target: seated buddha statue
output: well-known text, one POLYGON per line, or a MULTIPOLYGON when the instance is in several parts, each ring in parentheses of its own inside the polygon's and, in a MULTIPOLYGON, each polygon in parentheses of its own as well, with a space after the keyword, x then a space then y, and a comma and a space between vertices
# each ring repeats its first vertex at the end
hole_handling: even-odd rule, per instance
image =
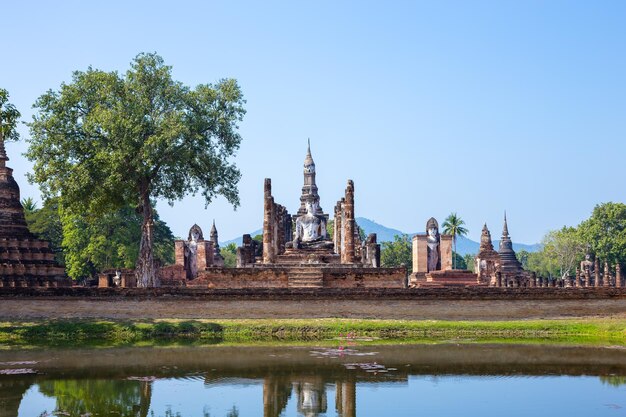
POLYGON ((328 239, 326 229, 326 221, 324 217, 316 215, 318 204, 314 201, 308 201, 305 203, 306 213, 300 216, 296 219, 296 224, 292 246, 295 248, 333 248, 333 243, 328 239))

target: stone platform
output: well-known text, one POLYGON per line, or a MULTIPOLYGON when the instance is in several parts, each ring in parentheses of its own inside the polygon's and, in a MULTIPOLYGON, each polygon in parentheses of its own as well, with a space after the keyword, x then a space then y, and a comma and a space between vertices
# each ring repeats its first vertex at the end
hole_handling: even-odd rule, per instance
POLYGON ((303 248, 299 249, 287 248, 284 253, 276 256, 276 264, 283 265, 295 265, 318 264, 341 264, 340 255, 336 254, 330 249, 303 248))
POLYGON ((479 282, 477 275, 468 270, 447 270, 443 271, 433 271, 426 273, 415 273, 411 275, 410 282, 410 287, 427 288, 458 287, 486 287, 487 285, 479 282))

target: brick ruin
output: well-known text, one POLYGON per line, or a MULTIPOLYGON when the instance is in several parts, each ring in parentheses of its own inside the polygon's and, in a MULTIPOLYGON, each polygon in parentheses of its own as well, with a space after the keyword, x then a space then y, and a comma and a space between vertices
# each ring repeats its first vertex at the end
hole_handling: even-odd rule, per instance
POLYGON ((286 207, 275 202, 272 192, 272 184, 269 178, 264 180, 263 228, 262 243, 253 240, 250 235, 244 235, 242 245, 238 247, 236 268, 225 268, 221 257, 217 261, 217 231, 210 241, 204 241, 200 228, 196 225, 191 228, 188 241, 176 241, 176 265, 160 269, 160 276, 164 285, 172 285, 201 288, 353 288, 357 287, 384 288, 406 288, 406 268, 380 268, 380 248, 375 234, 370 235, 362 242, 355 219, 354 182, 348 179, 344 197, 335 204, 332 234, 328 233, 329 217, 320 206, 320 199, 315 179, 315 166, 309 144, 304 164, 304 183, 300 200, 300 207, 295 215, 290 215, 286 207))
MULTIPOLYGON (((623 287, 624 280, 619 264, 612 275, 610 265, 588 257, 576 271, 576 275, 560 282, 539 277, 523 269, 513 249, 505 213, 502 236, 498 252, 494 249, 489 230, 485 224, 481 233, 480 248, 475 260, 475 272, 453 269, 452 256, 453 236, 439 233, 439 224, 435 218, 428 219, 425 233, 414 236, 412 242, 412 258, 413 272, 410 277, 406 277, 406 268, 382 268, 380 262, 380 246, 374 233, 362 240, 355 218, 355 188, 352 180, 348 180, 344 195, 334 206, 332 222, 320 205, 320 199, 315 179, 316 171, 309 144, 304 163, 304 181, 298 211, 292 216, 285 207, 273 199, 271 178, 264 181, 263 225, 262 242, 254 240, 249 234, 243 235, 242 245, 236 249, 236 268, 226 268, 219 247, 217 229, 213 220, 209 241, 205 240, 199 225, 192 225, 187 240, 176 240, 175 245, 175 264, 158 270, 162 285, 179 287, 229 289, 283 288, 396 288, 489 287, 623 287)), ((108 271, 101 276, 100 286, 134 286, 133 273, 129 271, 108 271)))
POLYGON ((44 240, 39 239, 29 231, 25 218, 23 207, 20 202, 20 192, 19 187, 12 174, 13 170, 6 166, 7 157, 1 130, 0 128, 0 287, 47 287, 70 286, 72 282, 66 278, 65 269, 58 264, 48 242, 44 240))
POLYGON ((451 248, 452 236, 440 235, 437 246, 438 226, 436 221, 433 217, 427 222, 427 235, 418 235, 413 238, 413 272, 410 283, 412 287, 472 286, 511 287, 533 287, 542 285, 534 274, 524 270, 517 258, 509 235, 507 219, 505 213, 502 236, 500 242, 499 252, 494 250, 490 232, 485 224, 482 230, 479 251, 475 259, 475 273, 463 270, 453 270, 451 248), (435 245, 440 257, 438 263, 430 262, 431 253, 435 245))
POLYGON ((471 286, 479 284, 476 275, 470 271, 453 269, 452 254, 453 236, 446 234, 440 234, 438 222, 435 218, 431 218, 427 221, 425 234, 415 235, 412 240, 412 254, 413 272, 410 278, 409 285, 412 287, 434 287, 457 286, 471 286))

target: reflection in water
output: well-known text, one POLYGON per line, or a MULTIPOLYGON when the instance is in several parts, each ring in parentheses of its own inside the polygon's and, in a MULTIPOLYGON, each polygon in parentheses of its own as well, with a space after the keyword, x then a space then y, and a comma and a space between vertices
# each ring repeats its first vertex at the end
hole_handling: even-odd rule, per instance
MULTIPOLYGON (((542 400, 545 387, 554 392, 568 392, 566 396, 552 396, 550 402, 537 407, 548 415, 557 412, 566 405, 579 414, 588 411, 574 401, 587 401, 596 415, 609 415, 609 411, 626 409, 626 375, 626 358, 624 350, 532 347, 455 346, 412 346, 356 349, 347 355, 320 355, 320 350, 289 348, 230 348, 203 350, 199 348, 110 351, 7 352, 0 361, 0 417, 17 416, 22 404, 37 413, 22 411, 21 416, 42 415, 97 416, 108 415, 141 417, 148 416, 178 416, 233 417, 241 415, 272 417, 297 415, 307 417, 324 416, 352 417, 359 416, 373 416, 382 414, 411 415, 418 397, 424 415, 445 415, 448 410, 435 407, 450 401, 489 409, 467 409, 467 414, 495 415, 490 409, 508 410, 516 399, 506 398, 507 393, 521 389, 536 403, 542 400), (19 360, 32 360, 32 374, 11 374, 11 363, 19 364, 19 360), (47 409, 42 403, 48 397, 56 402, 54 409, 47 409), (576 395, 577 389, 586 395, 576 395)), ((532 411, 519 408, 518 415, 532 411)))
POLYGON ((151 399, 151 382, 145 381, 113 380, 56 380, 54 381, 43 381, 38 384, 40 392, 46 395, 57 399, 57 409, 72 415, 80 416, 90 413, 96 415, 113 414, 125 417, 147 417, 151 399))

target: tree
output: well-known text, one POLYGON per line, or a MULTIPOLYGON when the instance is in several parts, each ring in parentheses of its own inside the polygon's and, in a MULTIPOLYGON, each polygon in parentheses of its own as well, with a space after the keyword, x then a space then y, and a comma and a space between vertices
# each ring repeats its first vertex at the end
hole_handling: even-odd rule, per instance
POLYGON ((574 273, 577 264, 582 260, 585 246, 582 241, 579 234, 575 228, 569 227, 563 227, 561 230, 551 231, 543 238, 543 248, 544 256, 552 260, 552 264, 555 264, 560 279, 564 279, 570 276, 574 273))
POLYGON ((63 229, 58 208, 58 198, 49 199, 44 202, 41 208, 37 208, 37 203, 30 197, 22 200, 22 206, 24 207, 25 217, 29 230, 39 238, 48 241, 50 245, 50 249, 55 253, 55 258, 61 265, 65 265, 65 260, 64 253, 62 249, 63 235, 63 229))
POLYGON ((239 203, 237 185, 241 173, 230 159, 239 147, 241 139, 237 124, 245 113, 243 96, 235 79, 224 79, 214 85, 202 84, 192 89, 172 79, 171 70, 159 55, 143 53, 134 59, 125 75, 88 68, 86 72, 74 71, 71 84, 62 84, 59 91, 48 91, 35 102, 37 113, 30 124, 31 137, 27 156, 35 165, 30 180, 39 184, 45 197, 62 196, 64 208, 71 214, 84 213, 96 219, 121 208, 132 207, 142 216, 141 237, 136 267, 137 281, 140 287, 158 286, 153 254, 154 236, 154 219, 153 202, 159 198, 172 203, 189 193, 201 192, 207 205, 218 195, 223 195, 235 208, 239 203))
MULTIPOLYGON (((443 231, 445 234, 449 234, 453 236, 454 252, 456 255, 456 240, 457 236, 466 236, 469 230, 464 227, 465 223, 455 212, 450 214, 445 220, 443 224, 443 231)), ((453 269, 456 269, 456 258, 457 257, 453 256, 454 263, 453 264, 453 269)))
POLYGON ((34 212, 38 209, 37 207, 37 203, 32 197, 28 197, 26 198, 21 200, 21 204, 24 210, 25 214, 26 215, 27 215, 34 212))
MULTIPOLYGON (((67 274, 74 279, 86 278, 106 269, 131 268, 136 264, 139 254, 138 248, 141 239, 142 217, 133 207, 123 207, 117 210, 98 217, 76 214, 61 207, 60 218, 63 228, 63 237, 62 244, 65 254, 67 274)), ((168 226, 158 218, 158 213, 154 210, 153 217, 154 225, 153 229, 154 243, 153 258, 157 265, 173 263, 174 259, 174 237, 168 226)))
POLYGON ((15 141, 19 139, 19 134, 16 129, 17 121, 21 115, 20 113, 13 104, 9 103, 9 95, 7 90, 0 88, 0 142, 9 141, 15 141))
POLYGON ((579 232, 582 242, 592 250, 596 256, 610 264, 614 264, 618 262, 623 265, 626 261, 626 204, 608 202, 596 206, 590 218, 584 221, 578 226, 579 232))
POLYGON ((237 260, 236 257, 236 253, 237 247, 235 243, 232 242, 227 245, 221 249, 221 254, 224 259, 224 266, 231 268, 236 267, 237 260))
POLYGON ((453 264, 455 264, 457 268, 457 269, 466 270, 468 269, 466 261, 464 257, 455 252, 453 255, 453 264))
POLYGON ((412 273, 412 242, 409 235, 404 234, 402 235, 394 235, 394 242, 382 242, 381 255, 381 263, 383 267, 398 267, 404 265, 406 266, 409 273, 412 273))
POLYGON ((475 261, 476 255, 474 254, 464 254, 463 258, 465 265, 465 269, 475 272, 475 261))

